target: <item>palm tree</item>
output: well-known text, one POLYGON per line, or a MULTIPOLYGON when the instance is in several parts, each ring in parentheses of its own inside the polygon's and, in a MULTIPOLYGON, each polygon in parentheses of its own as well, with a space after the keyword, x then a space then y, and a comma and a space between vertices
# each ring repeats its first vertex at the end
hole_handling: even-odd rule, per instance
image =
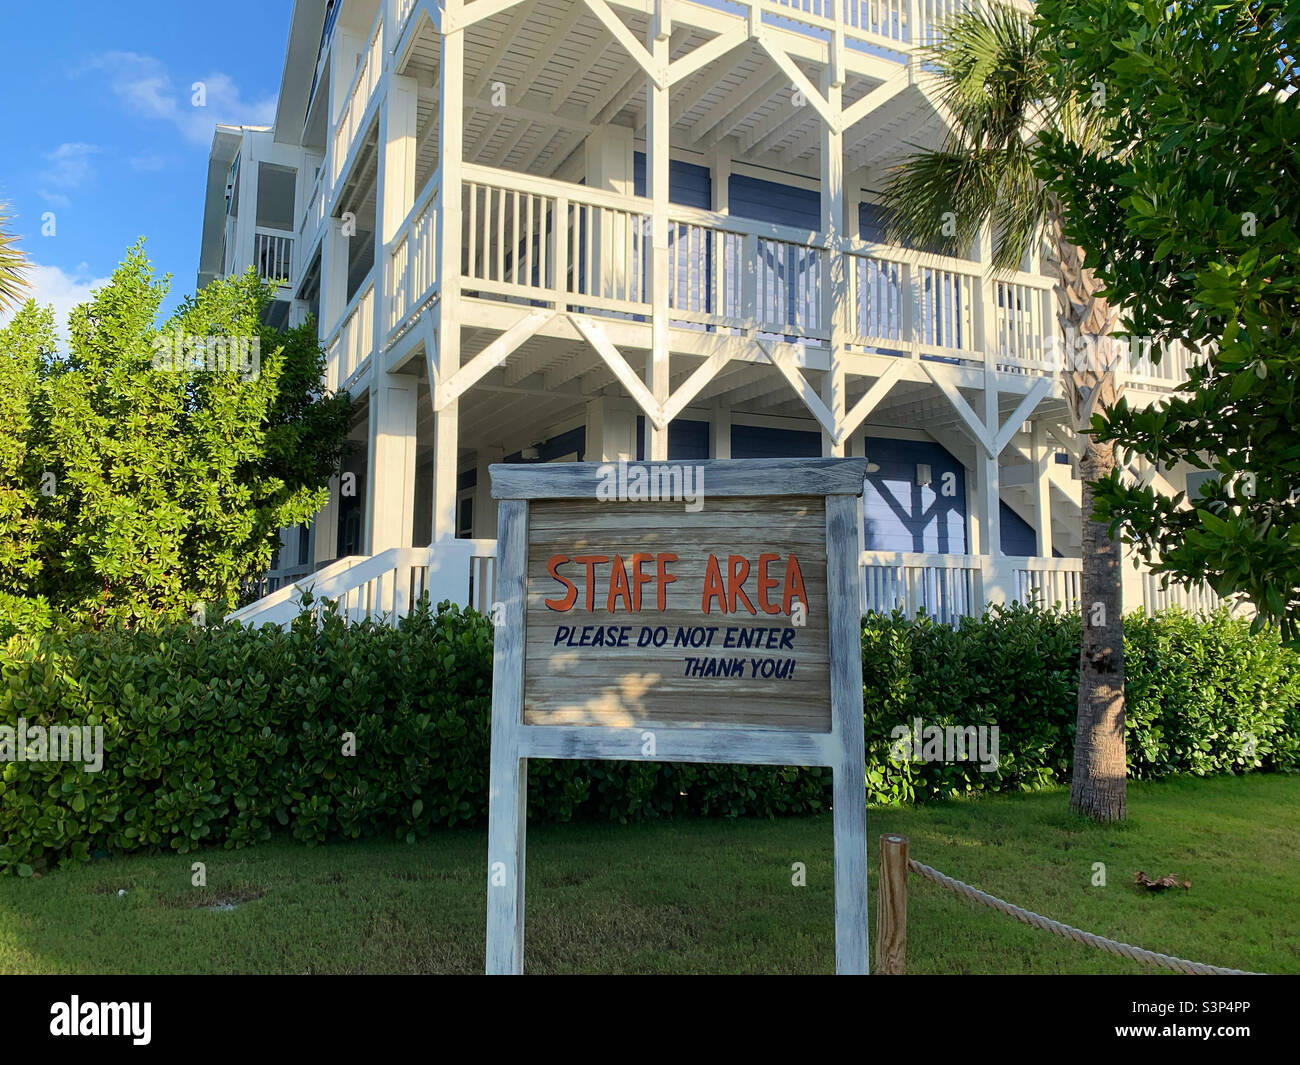
POLYGON ((0 203, 0 312, 15 309, 29 286, 23 277, 29 266, 27 258, 17 245, 17 237, 7 232, 8 218, 4 212, 4 205, 0 203))
POLYGON ((1123 641, 1121 619, 1122 553, 1105 523, 1094 520, 1094 484, 1117 468, 1113 445, 1094 441, 1089 430, 1094 411, 1107 410, 1117 402, 1121 388, 1113 371, 1110 340, 1117 316, 1099 294, 1102 285, 1085 265, 1083 252, 1066 239, 1061 201, 1033 173, 1036 132, 1049 123, 1080 143, 1092 143, 1098 132, 1088 101, 1055 96, 1040 29, 1027 17, 1002 4, 993 4, 957 15, 924 58, 952 128, 940 150, 913 153, 893 169, 884 195, 888 237, 896 243, 973 245, 983 232, 992 233, 992 273, 1016 270, 1033 244, 1039 240, 1056 282, 1054 290, 1058 322, 1069 343, 1060 376, 1065 400, 1084 450, 1080 462, 1083 525, 1081 595, 1083 622, 1071 809, 1102 822, 1125 817, 1126 775, 1123 641))

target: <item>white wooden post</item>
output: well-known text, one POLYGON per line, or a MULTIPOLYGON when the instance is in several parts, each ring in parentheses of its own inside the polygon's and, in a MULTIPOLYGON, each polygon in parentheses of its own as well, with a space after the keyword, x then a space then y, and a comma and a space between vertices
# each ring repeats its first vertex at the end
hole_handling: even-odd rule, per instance
MULTIPOLYGON (((832 415, 836 434, 843 430, 846 413, 846 378, 843 361, 845 354, 848 296, 845 214, 845 180, 842 130, 823 121, 821 125, 821 229, 826 242, 826 267, 822 280, 822 326, 828 333, 829 367, 822 384, 822 398, 832 415)), ((835 3, 835 31, 832 37, 831 62, 822 81, 831 111, 837 118, 842 114, 843 4, 835 3)), ((824 456, 845 456, 845 442, 834 437, 822 428, 822 452, 824 456)))
POLYGON ((489 975, 523 974, 524 893, 526 834, 527 759, 520 756, 520 730, 523 718, 524 643, 528 526, 528 504, 522 500, 502 499, 499 504, 498 572, 495 598, 504 611, 503 624, 495 628, 488 819, 486 971, 489 975))
POLYGON ((478 539, 495 539, 497 535, 497 506, 490 493, 490 465, 500 463, 504 455, 503 449, 499 447, 485 446, 478 449, 476 465, 476 481, 473 505, 473 536, 478 539))
POLYGON ((391 374, 376 370, 370 393, 370 429, 368 461, 367 553, 372 555, 391 548, 411 547, 413 537, 418 380, 413 376, 391 374))
MULTIPOLYGON (((653 202, 652 213, 650 292, 652 307, 652 344, 647 371, 649 389, 660 406, 668 401, 670 386, 669 325, 669 188, 670 92, 651 77, 647 88, 646 149, 647 194, 653 202)), ((651 22, 649 46, 656 74, 661 79, 668 66, 670 35, 668 0, 656 0, 654 17, 651 22)), ((646 417, 646 460, 659 461, 668 459, 668 426, 659 429, 646 417)))
POLYGON ((710 458, 717 460, 731 459, 731 407, 719 402, 714 407, 711 413, 710 428, 710 458))
POLYGON ((1052 513, 1051 508, 1051 467, 1055 460, 1055 449, 1049 445, 1046 431, 1039 422, 1032 422, 1031 427, 1033 467, 1035 482, 1035 503, 1037 532, 1036 551, 1040 557, 1049 558, 1053 557, 1052 513))
POLYGON ((865 761, 862 696, 860 569, 856 552, 861 524, 861 496, 833 495, 826 497, 827 551, 827 597, 829 610, 833 746, 839 757, 833 768, 833 807, 836 970, 838 974, 867 974, 869 947, 867 898, 865 761))
MULTIPOLYGON (((442 177, 438 198, 436 250, 440 266, 441 297, 436 308, 436 366, 440 380, 447 381, 460 366, 460 323, 463 173, 465 30, 457 28, 441 35, 441 61, 439 67, 439 101, 438 152, 442 177)), ((434 542, 456 538, 458 425, 459 399, 452 399, 434 413, 435 470, 432 533, 434 542)), ((463 0, 447 0, 445 16, 453 26, 459 26, 463 0)))

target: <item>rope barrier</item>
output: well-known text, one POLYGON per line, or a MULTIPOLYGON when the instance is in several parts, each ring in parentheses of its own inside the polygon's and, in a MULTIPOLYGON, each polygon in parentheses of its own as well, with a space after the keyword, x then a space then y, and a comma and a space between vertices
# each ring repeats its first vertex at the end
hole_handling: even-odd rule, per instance
POLYGON ((1180 973, 1198 975, 1262 975, 1245 971, 1194 962, 1147 950, 1080 930, 1013 905, 968 885, 914 860, 908 859, 908 865, 911 871, 973 901, 983 904, 1035 928, 1136 961, 1169 969, 1180 973))

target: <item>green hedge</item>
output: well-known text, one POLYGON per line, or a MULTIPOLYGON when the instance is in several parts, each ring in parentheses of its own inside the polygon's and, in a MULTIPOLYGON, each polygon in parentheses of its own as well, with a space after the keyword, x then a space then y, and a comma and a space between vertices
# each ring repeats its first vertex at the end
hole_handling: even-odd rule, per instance
MULTIPOLYGON (((487 620, 446 607, 435 613, 421 609, 395 628, 300 618, 290 630, 180 627, 158 634, 103 632, 12 639, 0 658, 0 723, 103 725, 106 757, 100 773, 59 762, 11 762, 0 767, 0 868, 25 874, 52 864, 85 861, 94 853, 247 845, 281 828, 308 842, 384 834, 411 841, 447 825, 482 821, 486 807, 492 634, 487 620), (346 732, 355 736, 355 756, 344 754, 346 732)), ((863 637, 869 797, 874 801, 910 801, 985 790, 1021 789, 1067 780, 1073 737, 1079 620, 1015 607, 954 628, 875 615, 864 620, 863 637), (998 725, 1001 763, 993 774, 968 763, 897 763, 890 760, 891 730, 918 717, 927 725, 998 725)), ((1130 766, 1133 776, 1300 768, 1300 660, 1271 637, 1221 615, 1205 623, 1171 613, 1158 619, 1127 619, 1130 766)), ((823 810, 830 802, 826 770, 651 763, 530 762, 530 818, 638 820, 682 815, 766 817, 823 810)))

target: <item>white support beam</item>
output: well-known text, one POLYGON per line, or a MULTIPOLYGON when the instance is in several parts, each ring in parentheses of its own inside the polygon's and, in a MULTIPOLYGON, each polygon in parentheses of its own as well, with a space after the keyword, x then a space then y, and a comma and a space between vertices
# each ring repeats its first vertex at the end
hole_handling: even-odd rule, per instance
POLYGON ((611 9, 605 0, 581 0, 601 22, 652 82, 662 88, 666 88, 667 80, 668 61, 653 55, 639 42, 629 28, 611 9))
POLYGON ((1033 482, 1036 540, 1036 552, 1039 557, 1048 558, 1053 557, 1052 505, 1051 500, 1051 467, 1055 461, 1055 449, 1049 446, 1046 431, 1042 424, 1035 422, 1031 429, 1032 448, 1031 463, 1033 482))
POLYGON ((654 395, 637 375, 608 337, 602 324, 586 316, 570 312, 568 317, 597 352, 622 385, 641 408, 651 423, 666 431, 667 424, 664 418, 662 409, 654 395))
POLYGON ((787 76, 791 83, 801 91, 829 126, 839 128, 841 117, 839 109, 834 107, 818 90, 785 50, 766 29, 759 29, 756 36, 758 42, 787 76))
POLYGON ((602 25, 598 30, 597 36, 593 41, 588 52, 576 60, 573 69, 551 97, 553 108, 563 107, 569 98, 588 73, 601 59, 613 40, 612 34, 602 25))
POLYGON ((468 363, 462 366, 449 378, 445 378, 437 385, 434 410, 439 411, 461 396, 490 371, 500 366, 524 343, 530 339, 557 315, 553 310, 537 309, 523 313, 514 324, 494 340, 468 363))
POLYGON ((866 393, 844 417, 840 434, 841 440, 846 440, 866 420, 888 393, 901 376, 904 365, 903 360, 897 360, 878 378, 873 383, 866 393))
POLYGON ((985 452, 986 457, 996 459, 996 453, 993 449, 993 441, 984 423, 976 414, 961 394, 953 381, 923 361, 924 369, 933 382, 943 393, 973 438, 985 452))
POLYGON ((768 341, 758 341, 758 345, 765 353, 770 361, 779 371, 820 424, 827 434, 834 436, 836 429, 836 423, 833 413, 822 400, 817 391, 795 364, 789 354, 774 350, 768 341))
POLYGON ((1029 392, 1022 399, 1013 413, 997 432, 993 444, 993 453, 998 456, 1041 402, 1052 391, 1053 381, 1051 377, 1043 377, 1035 381, 1029 392))
MULTIPOLYGON (((460 368, 461 324, 461 288, 462 212, 460 192, 440 197, 441 209, 437 211, 435 245, 441 268, 441 294, 435 309, 436 356, 431 360, 431 390, 434 382, 449 382, 460 368)), ((438 129, 438 151, 443 189, 460 190, 463 184, 464 108, 458 104, 464 92, 465 70, 465 33, 463 29, 444 34, 441 39, 441 61, 439 67, 439 95, 442 111, 438 129)), ((432 534, 434 542, 455 539, 457 526, 457 485, 459 438, 459 400, 453 399, 434 414, 434 476, 432 534)), ((448 12, 459 16, 463 0, 449 0, 448 12)), ((530 6, 522 5, 520 11, 526 13, 530 6)))
MULTIPOLYGON (((646 194, 652 202, 650 292, 652 315, 652 343, 646 374, 653 404, 659 415, 648 433, 646 456, 649 461, 663 461, 668 459, 668 419, 664 412, 669 400, 671 363, 669 346, 670 310, 670 261, 668 212, 670 208, 670 92, 665 82, 652 79, 646 91, 646 194)), ((654 64, 667 69, 670 52, 666 18, 668 0, 655 0, 655 16, 652 21, 650 46, 654 64)))
POLYGON ((742 27, 721 34, 704 44, 692 50, 689 54, 670 64, 668 71, 669 88, 676 85, 734 49, 746 43, 749 39, 747 29, 742 27))

